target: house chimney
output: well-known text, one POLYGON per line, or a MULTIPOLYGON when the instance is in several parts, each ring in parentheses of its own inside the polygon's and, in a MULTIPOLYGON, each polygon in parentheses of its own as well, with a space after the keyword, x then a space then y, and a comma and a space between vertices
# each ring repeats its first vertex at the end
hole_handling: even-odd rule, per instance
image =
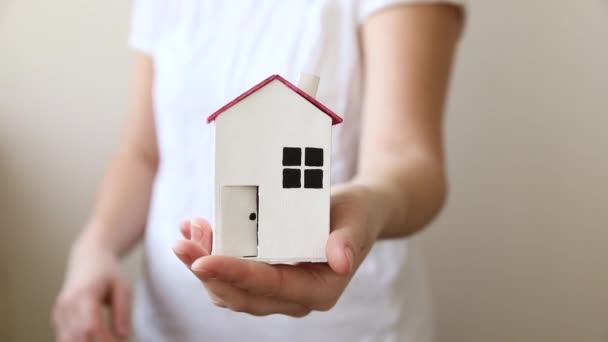
POLYGON ((319 81, 320 80, 318 76, 311 74, 301 72, 298 84, 298 88, 299 88, 314 98, 316 95, 318 89, 319 81))

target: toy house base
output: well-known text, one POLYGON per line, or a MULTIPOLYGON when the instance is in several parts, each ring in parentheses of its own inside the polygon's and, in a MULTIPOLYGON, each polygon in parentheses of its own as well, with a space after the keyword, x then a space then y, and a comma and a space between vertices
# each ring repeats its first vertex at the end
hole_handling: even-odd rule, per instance
POLYGON ((326 262, 325 247, 329 236, 330 196, 331 129, 333 124, 341 123, 342 119, 314 98, 319 79, 311 75, 301 78, 301 88, 296 87, 280 76, 273 75, 223 107, 207 119, 214 127, 214 219, 213 254, 238 257, 270 263, 326 262))
POLYGON ((328 259, 324 258, 313 258, 309 259, 303 258, 268 258, 246 257, 241 257, 244 259, 262 262, 270 264, 289 264, 293 265, 301 263, 326 263, 328 259))

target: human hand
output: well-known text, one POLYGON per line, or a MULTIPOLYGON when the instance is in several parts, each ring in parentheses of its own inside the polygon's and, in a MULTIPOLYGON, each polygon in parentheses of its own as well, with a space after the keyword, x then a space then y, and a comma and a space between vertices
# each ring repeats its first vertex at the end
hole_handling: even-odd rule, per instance
POLYGON ((129 283, 122 271, 121 264, 118 256, 98 246, 82 242, 76 245, 70 257, 67 274, 53 309, 52 322, 56 336, 56 341, 62 342, 107 341, 120 341, 128 337, 130 328, 131 294, 129 283), (104 318, 104 309, 106 305, 110 306, 111 323, 109 325, 104 318))
POLYGON ((180 260, 202 281, 215 305, 237 311, 261 316, 278 313, 301 318, 313 311, 327 311, 335 305, 358 267, 364 259, 380 233, 383 223, 382 210, 378 210, 381 205, 375 198, 371 189, 365 186, 349 184, 332 189, 331 208, 331 232, 326 245, 327 264, 313 263, 305 263, 294 265, 273 265, 251 260, 222 256, 210 256, 212 245, 212 233, 210 224, 202 218, 182 223, 180 229, 185 239, 177 242, 173 249, 180 260))

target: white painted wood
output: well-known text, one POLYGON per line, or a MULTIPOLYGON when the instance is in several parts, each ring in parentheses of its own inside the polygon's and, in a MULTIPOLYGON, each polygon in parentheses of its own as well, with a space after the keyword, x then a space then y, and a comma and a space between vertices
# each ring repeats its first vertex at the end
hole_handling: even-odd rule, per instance
POLYGON ((257 193, 258 191, 256 186, 225 186, 221 188, 220 206, 221 208, 223 243, 217 246, 218 250, 224 255, 243 257, 253 257, 257 256, 257 220, 258 216, 257 203, 257 193))
POLYGON ((225 223, 221 214, 221 206, 217 205, 222 187, 242 184, 259 186, 258 260, 274 262, 325 261, 325 245, 329 234, 331 130, 332 124, 331 118, 279 81, 275 80, 226 111, 216 119, 215 144, 215 223, 214 246, 214 254, 222 254, 230 237, 228 232, 224 230, 225 223), (315 147, 324 149, 323 189, 282 189, 282 155, 283 147, 315 147))
POLYGON ((318 76, 311 74, 301 72, 299 80, 297 86, 302 90, 314 98, 316 96, 320 80, 318 76))

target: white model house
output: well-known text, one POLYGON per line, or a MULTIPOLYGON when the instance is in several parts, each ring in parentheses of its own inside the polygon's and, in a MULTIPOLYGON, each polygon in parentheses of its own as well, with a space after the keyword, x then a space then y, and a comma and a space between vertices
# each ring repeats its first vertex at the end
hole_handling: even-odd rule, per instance
POLYGON ((316 76, 302 74, 298 88, 277 74, 273 75, 244 93, 208 117, 208 123, 215 125, 214 214, 213 254, 245 257, 268 262, 326 262, 325 245, 329 234, 331 126, 342 122, 341 118, 314 98, 319 80, 316 76))

